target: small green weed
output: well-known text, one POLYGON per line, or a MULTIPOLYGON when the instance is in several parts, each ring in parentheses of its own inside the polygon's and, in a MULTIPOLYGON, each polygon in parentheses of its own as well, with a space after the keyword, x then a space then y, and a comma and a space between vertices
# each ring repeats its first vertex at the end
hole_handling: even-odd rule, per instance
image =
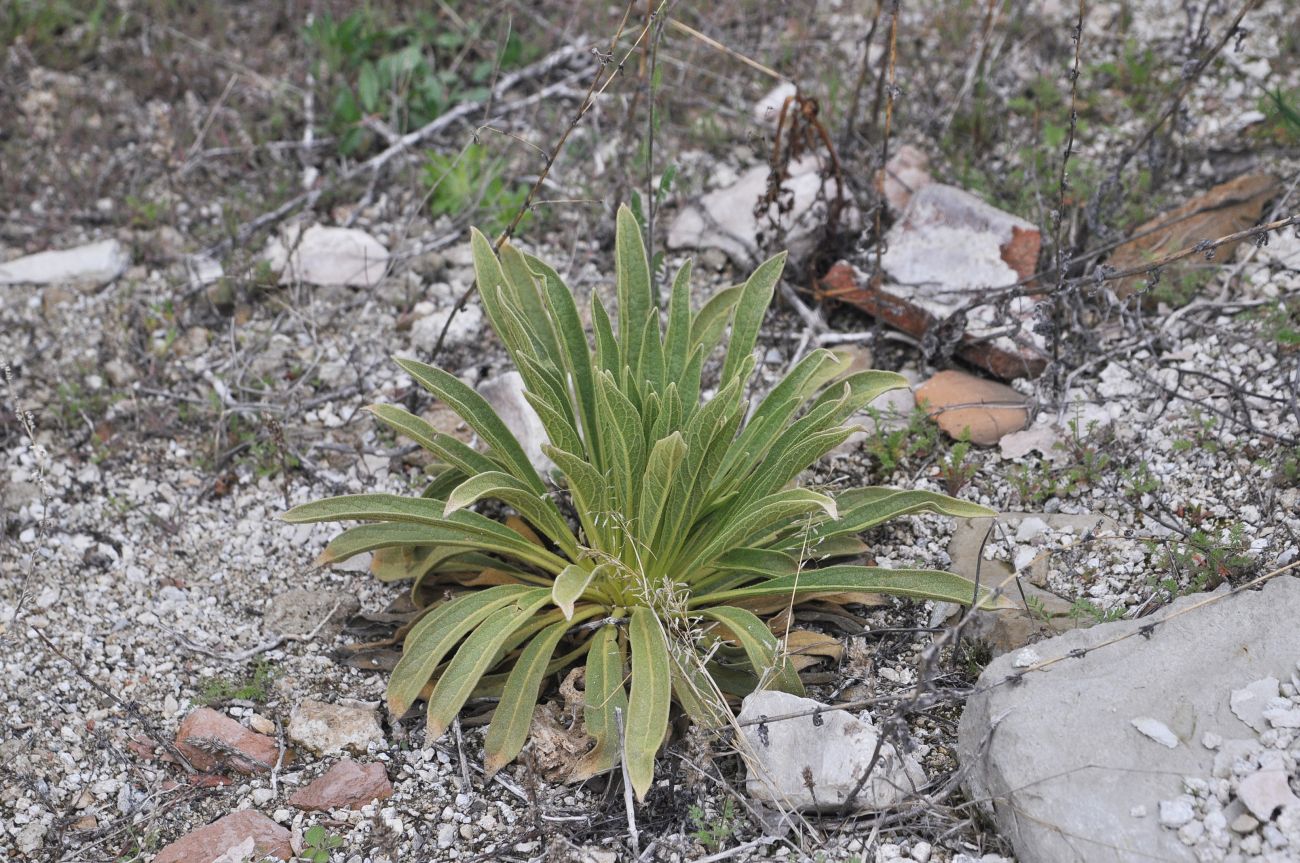
POLYGON ((329 833, 322 825, 314 825, 306 830, 303 836, 304 846, 301 857, 313 863, 328 863, 330 856, 330 851, 343 846, 343 840, 340 836, 329 833))
POLYGON ((1108 92, 1118 94, 1132 114, 1141 116, 1156 107, 1163 94, 1163 85, 1159 78, 1162 62, 1154 49, 1134 39, 1127 39, 1118 58, 1093 64, 1086 69, 1085 76, 1088 82, 1087 91, 1097 93, 1108 92))
POLYGON ((418 11, 410 22, 384 21, 376 11, 365 7, 339 19, 325 13, 306 28, 305 36, 318 50, 327 72, 328 127, 339 137, 339 151, 347 156, 363 153, 376 142, 376 134, 363 123, 368 116, 379 119, 398 135, 427 124, 457 103, 484 99, 495 68, 512 68, 525 62, 525 45, 513 30, 499 52, 484 53, 480 46, 491 46, 494 42, 482 32, 484 24, 474 21, 453 26, 431 12, 418 11))
POLYGON ((241 679, 219 676, 205 678, 199 685, 199 699, 202 704, 208 705, 236 700, 249 701, 259 704, 265 703, 269 699, 271 683, 279 672, 273 663, 265 659, 258 659, 254 664, 251 673, 241 679))
POLYGON ((1148 494, 1153 494, 1160 489, 1161 483, 1151 470, 1147 461, 1143 460, 1132 469, 1124 472, 1124 487, 1127 495, 1132 499, 1137 500, 1148 494))
POLYGON ((59 384, 56 390, 56 416, 64 429, 103 417, 109 406, 115 400, 103 386, 98 390, 90 390, 80 380, 75 379, 59 384))
POLYGON ((1260 108, 1266 115, 1266 128, 1279 143, 1290 144, 1300 142, 1300 89, 1293 89, 1287 93, 1278 88, 1266 92, 1260 101, 1260 108))
POLYGON ((712 854, 720 851, 726 843, 736 835, 739 827, 735 814, 733 799, 727 798, 720 813, 711 818, 700 805, 692 805, 689 810, 689 815, 694 831, 691 835, 712 854))
POLYGON ((129 837, 123 846, 117 846, 122 849, 114 856, 115 863, 137 863, 154 854, 158 851, 161 844, 161 830, 151 830, 137 835, 128 825, 129 837))
POLYGON ((166 215, 161 202, 154 200, 148 200, 132 195, 128 195, 125 200, 126 207, 129 214, 130 224, 133 228, 148 230, 159 226, 163 221, 166 215))
POLYGON ((944 483, 946 493, 951 496, 956 496, 961 489, 968 483, 978 470, 978 464, 966 461, 971 445, 968 433, 959 441, 954 444, 947 454, 939 459, 940 476, 944 483))
POLYGON ((1033 618, 1043 622, 1047 622, 1051 619, 1052 615, 1047 609, 1041 597, 1034 595, 1026 596, 1026 612, 1033 618))
MULTIPOLYGON (((487 231, 494 233, 504 229, 527 198, 528 185, 507 178, 507 161, 501 157, 491 157, 480 143, 472 143, 460 154, 430 154, 424 169, 425 184, 430 188, 429 208, 432 216, 472 217, 476 214, 483 214, 482 223, 487 231)), ((526 213, 522 223, 530 217, 526 213)))
POLYGON ((879 464, 881 475, 887 477, 903 467, 927 457, 941 446, 939 428, 928 417, 925 411, 918 408, 908 415, 906 425, 899 426, 877 408, 867 407, 866 412, 876 424, 877 433, 869 436, 863 444, 864 452, 879 464))
MULTIPOLYGON (((1238 521, 1222 521, 1215 519, 1200 507, 1180 508, 1179 514, 1194 527, 1182 540, 1170 539, 1164 547, 1166 569, 1174 574, 1173 582, 1176 586, 1179 578, 1187 583, 1189 593, 1215 587, 1225 580, 1234 581, 1246 576, 1252 569, 1254 561, 1246 553, 1249 545, 1244 541, 1245 525, 1238 521)), ((1181 595, 1177 589, 1170 589, 1171 596, 1181 595)))
POLYGON ((0 46, 9 46, 21 39, 36 58, 38 64, 66 71, 74 68, 93 57, 104 35, 120 33, 127 19, 125 11, 110 17, 111 8, 108 0, 89 2, 82 0, 8 0, 0 6, 0 46))
POLYGON ((1274 484, 1281 487, 1300 487, 1300 447, 1296 447, 1284 452, 1278 463, 1273 475, 1274 484))
POLYGON ((1262 335, 1266 340, 1274 342, 1281 351, 1289 351, 1300 348, 1300 299, 1289 298, 1280 300, 1276 303, 1241 313, 1238 320, 1255 321, 1259 323, 1262 335))
POLYGON ((1173 308, 1182 307, 1204 293, 1204 288, 1217 277, 1219 270, 1216 266, 1186 266, 1180 268, 1176 268, 1164 275, 1149 292, 1149 296, 1157 302, 1173 308))
POLYGON ((1105 448, 1113 441, 1113 432, 1108 428, 1099 428, 1095 421, 1089 423, 1086 431, 1080 431, 1080 421, 1076 419, 1069 422, 1071 433, 1067 440, 1056 444, 1055 448, 1068 456, 1063 465, 1055 466, 1046 460, 1039 464, 1024 464, 1009 473, 1008 479, 1016 489, 1023 505, 1039 506, 1051 498, 1076 496, 1084 490, 1100 483, 1114 458, 1105 448))
POLYGON ((1087 620, 1094 624, 1110 622, 1122 619, 1127 610, 1125 606, 1119 605, 1105 608, 1085 598, 1078 598, 1072 605, 1068 615, 1070 619, 1079 622, 1087 620))
POLYGON ((1214 436, 1213 432, 1217 424, 1217 419, 1214 415, 1206 416, 1194 407, 1189 413, 1192 425, 1186 436, 1174 440, 1171 445, 1173 450, 1180 453, 1194 450, 1212 453, 1217 453, 1222 447, 1218 439, 1214 436))

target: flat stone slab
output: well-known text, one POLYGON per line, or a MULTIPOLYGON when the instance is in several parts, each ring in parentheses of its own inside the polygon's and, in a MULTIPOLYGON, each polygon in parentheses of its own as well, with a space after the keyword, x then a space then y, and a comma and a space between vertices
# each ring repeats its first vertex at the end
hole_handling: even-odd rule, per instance
POLYGON ((249 730, 233 719, 218 711, 204 706, 193 711, 182 721, 175 739, 177 747, 197 769, 206 771, 228 767, 238 772, 248 774, 267 771, 273 769, 279 755, 279 747, 275 739, 249 730))
MULTIPOLYGON (((772 203, 761 221, 755 214, 755 207, 768 191, 769 168, 766 164, 753 167, 741 174, 732 184, 706 194, 698 202, 685 205, 670 224, 666 244, 669 249, 718 248, 738 266, 748 266, 759 257, 761 243, 758 235, 768 228, 769 219, 777 218, 785 232, 783 244, 795 260, 811 252, 827 214, 826 202, 834 199, 836 193, 835 180, 824 177, 816 156, 808 155, 788 165, 788 175, 783 184, 783 201, 789 205, 786 209, 772 203)), ((854 223, 859 216, 847 203, 840 219, 845 226, 854 223)))
POLYGON ((1011 387, 957 370, 945 370, 937 373, 914 390, 917 407, 923 408, 950 438, 959 439, 968 434, 972 443, 985 446, 996 444, 1003 436, 1023 429, 1029 420, 1029 404, 1027 399, 1011 387))
POLYGON ((213 863, 223 857, 229 858, 232 851, 237 859, 262 860, 268 858, 287 860, 293 856, 290 831, 263 815, 251 810, 243 810, 226 816, 208 825, 193 831, 162 849, 154 859, 154 863, 213 863))
POLYGON ((1018 654, 1003 655, 985 669, 961 719, 958 750, 971 798, 983 802, 1021 861, 1195 861, 1195 853, 1155 817, 1162 803, 1183 794, 1183 777, 1211 775, 1216 754, 1199 743, 1207 733, 1227 739, 1254 737, 1256 731, 1233 714, 1229 696, 1245 682, 1290 674, 1300 642, 1300 579, 1282 575, 1256 591, 1248 591, 1178 614, 1212 595, 1186 596, 1151 617, 1105 624, 1039 641, 1032 649, 1042 661, 1061 660, 1036 671, 1017 666, 1018 654), (1177 739, 1172 749, 1140 730, 1133 720, 1149 728, 1162 723, 1177 739), (1097 647, 1080 658, 1070 658, 1074 651, 1097 647), (1022 672, 1019 684, 1006 682, 1022 672))
POLYGON ((265 624, 268 631, 287 636, 303 637, 315 632, 323 643, 337 635, 346 620, 359 609, 360 604, 355 596, 337 591, 311 589, 293 589, 275 597, 266 615, 265 624))
POLYGON ((862 812, 896 805, 926 785, 927 778, 921 766, 908 754, 898 752, 892 743, 879 744, 879 758, 872 764, 879 733, 870 720, 785 692, 760 690, 748 695, 737 718, 746 744, 747 793, 755 799, 803 810, 833 810, 846 803, 869 766, 873 771, 854 799, 854 806, 862 812))
POLYGON ((362 764, 346 757, 333 766, 324 774, 305 787, 295 792, 289 799, 289 805, 305 811, 325 811, 345 808, 360 809, 374 800, 382 800, 392 796, 393 790, 383 765, 379 763, 362 764))
POLYGON ((314 225, 302 230, 290 227, 269 242, 265 256, 273 270, 281 273, 280 284, 291 284, 297 281, 320 286, 341 285, 359 287, 373 287, 383 279, 388 269, 389 251, 376 239, 360 229, 314 225))
POLYGON ((131 260, 130 251, 118 240, 106 240, 69 249, 45 251, 0 264, 0 284, 106 284, 114 280, 126 270, 131 260))
POLYGON ((343 704, 332 704, 304 698, 293 710, 287 731, 290 740, 319 755, 326 755, 346 750, 358 754, 365 754, 371 745, 382 746, 385 740, 377 715, 373 709, 343 704))

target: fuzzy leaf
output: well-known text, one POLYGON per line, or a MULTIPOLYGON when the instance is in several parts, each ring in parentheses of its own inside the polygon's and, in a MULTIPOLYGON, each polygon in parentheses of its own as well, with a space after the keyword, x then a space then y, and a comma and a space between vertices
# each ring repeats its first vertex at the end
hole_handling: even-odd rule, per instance
POLYGON ((556 505, 548 497, 537 494, 510 475, 499 471, 489 471, 473 476, 457 487, 447 499, 444 513, 446 517, 485 498, 498 499, 513 507, 529 522, 549 538, 572 561, 579 557, 579 549, 576 540, 556 505))
POLYGON ((670 297, 668 323, 664 341, 664 350, 667 381, 678 381, 682 376, 690 356, 691 349, 690 336, 691 317, 689 287, 692 265, 688 258, 680 267, 674 279, 670 297))
POLYGON ((396 546, 433 545, 444 535, 444 531, 420 525, 392 523, 362 525, 350 528, 332 539, 315 561, 319 567, 343 562, 358 554, 396 546))
POLYGON ((798 695, 803 695, 803 686, 790 663, 783 656, 778 662, 778 653, 781 649, 780 643, 764 623, 751 612, 731 606, 719 606, 700 609, 701 617, 719 622, 744 650, 751 666, 761 682, 766 682, 770 688, 798 695))
MULTIPOLYGON (((812 594, 835 592, 870 592, 921 599, 929 599, 971 605, 975 595, 975 586, 972 581, 953 573, 929 570, 893 569, 848 565, 841 565, 768 580, 756 585, 691 596, 688 607, 705 607, 753 597, 790 596, 797 600, 812 594)), ((980 608, 1012 607, 1005 598, 995 596, 986 588, 981 588, 980 608)))
POLYGON ((447 531, 441 543, 465 548, 504 554, 535 565, 553 573, 559 573, 569 562, 529 542, 516 532, 498 522, 470 511, 460 511, 443 518, 444 503, 433 499, 411 498, 388 494, 362 494, 329 498, 297 506, 282 515, 283 519, 291 523, 356 520, 361 521, 393 521, 427 525, 447 531))
POLYGON ((619 338, 626 349, 637 349, 641 327, 647 319, 652 309, 652 288, 649 267, 639 225, 630 208, 625 204, 620 206, 616 218, 616 287, 619 306, 619 338))
POLYGON ((922 512, 933 512, 960 518, 994 517, 997 512, 980 505, 941 494, 927 491, 875 487, 849 490, 838 495, 836 500, 840 510, 839 517, 819 525, 809 537, 810 543, 816 544, 834 537, 859 533, 901 516, 922 512))
POLYGON ((666 735, 671 695, 671 668, 668 648, 663 630, 653 610, 639 606, 632 613, 629 628, 629 638, 631 657, 631 688, 625 725, 625 760, 629 777, 638 800, 643 802, 653 780, 655 757, 666 735))
POLYGON ((585 671, 585 692, 584 721, 587 732, 597 741, 595 747, 581 759, 572 772, 571 780, 579 781, 609 770, 618 764, 621 745, 618 735, 615 709, 628 716, 628 705, 624 679, 624 657, 618 641, 618 628, 612 625, 605 625, 593 636, 585 671))
POLYGON ((534 637, 520 655, 505 681, 500 701, 493 715, 484 745, 484 767, 487 780, 520 753, 527 738, 542 681, 556 647, 570 625, 566 621, 551 625, 534 637))
POLYGON ((788 254, 782 252, 769 259, 759 266, 745 283, 735 310, 731 335, 728 343, 720 380, 724 385, 740 373, 743 361, 752 356, 760 326, 770 303, 788 254))
POLYGON ((445 462, 449 463, 468 476, 481 471, 498 469, 495 462, 457 439, 436 430, 427 422, 398 406, 389 404, 371 404, 366 409, 386 425, 417 443, 445 462))
POLYGON ((541 494, 546 488, 517 440, 483 397, 459 379, 445 371, 414 360, 395 358, 396 362, 420 384, 447 404, 492 447, 493 454, 501 459, 508 472, 541 494))
POLYGON ((481 620, 464 642, 439 678, 429 699, 428 721, 426 728, 426 740, 433 741, 441 736, 461 709, 480 680, 497 660, 499 650, 516 630, 527 622, 550 600, 549 593, 540 587, 528 595, 520 596, 515 602, 492 611, 489 616, 481 620))
POLYGON ((653 542, 675 483, 681 479, 680 468, 685 457, 686 447, 680 432, 674 432, 669 436, 657 441, 651 452, 644 472, 636 530, 637 534, 646 542, 653 542))
POLYGON ((712 296, 699 311, 692 322, 690 334, 691 345, 700 347, 706 358, 716 347, 734 308, 739 301, 744 290, 744 285, 737 285, 719 291, 712 296))
POLYGON ((462 596, 439 606, 420 620, 407 635, 403 647, 403 655, 391 675, 388 687, 388 705, 394 714, 401 715, 409 709, 444 658, 466 634, 491 613, 529 594, 543 589, 512 585, 502 585, 462 596))
POLYGON ((594 578, 599 575, 598 571, 609 564, 601 564, 596 567, 585 567, 579 564, 572 564, 557 576, 552 589, 552 601, 563 613, 567 620, 572 620, 574 613, 574 605, 583 595, 594 578))

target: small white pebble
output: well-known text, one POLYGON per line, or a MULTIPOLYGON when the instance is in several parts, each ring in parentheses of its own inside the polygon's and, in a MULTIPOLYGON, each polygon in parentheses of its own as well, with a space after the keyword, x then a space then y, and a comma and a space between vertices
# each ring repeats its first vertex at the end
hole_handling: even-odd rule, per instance
POLYGON ((1178 831, 1180 839, 1183 843, 1190 846, 1196 844, 1204 834, 1205 828, 1201 822, 1193 820, 1181 827, 1178 831))
POLYGON ((1027 647, 1018 652, 1013 662, 1013 666, 1017 668, 1026 668, 1034 665, 1041 661, 1039 654, 1031 648, 1027 647))
POLYGON ((1181 796, 1173 800, 1161 801, 1159 805, 1159 820, 1163 826, 1171 828, 1180 828, 1194 819, 1193 801, 1189 797, 1181 796))

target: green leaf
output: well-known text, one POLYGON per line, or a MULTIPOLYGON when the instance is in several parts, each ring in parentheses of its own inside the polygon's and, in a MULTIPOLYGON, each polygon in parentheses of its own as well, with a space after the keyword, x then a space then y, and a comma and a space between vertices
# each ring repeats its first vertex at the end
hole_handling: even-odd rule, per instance
MULTIPOLYGON (((669 499, 673 484, 680 479, 680 468, 686 455, 686 446, 680 432, 676 432, 656 442, 650 454, 644 473, 635 532, 646 542, 654 543, 659 525, 669 499)), ((659 546, 652 543, 652 549, 659 546)))
POLYGON ((596 741, 594 748, 583 757, 574 768, 571 774, 572 781, 581 781, 609 770, 618 764, 621 748, 615 711, 621 711, 626 719, 628 712, 628 704, 624 681, 624 657, 618 641, 618 627, 606 624, 593 635, 585 669, 584 690, 584 723, 587 731, 596 741))
POLYGON ((690 282, 692 263, 688 258, 680 267, 674 279, 670 297, 668 323, 664 341, 664 351, 666 366, 666 379, 671 382, 680 380, 687 365, 692 347, 690 340, 691 314, 690 303, 690 282))
POLYGON ((778 653, 781 648, 780 643, 764 623, 750 611, 729 606, 702 608, 699 613, 704 618, 713 620, 723 625, 744 650, 749 662, 762 686, 803 696, 803 687, 792 664, 783 656, 778 660, 778 653))
POLYGON ((319 566, 341 563, 359 554, 392 547, 436 544, 446 532, 422 525, 395 523, 364 524, 350 528, 332 539, 314 563, 319 566))
POLYGON ((554 651, 570 625, 567 621, 551 625, 534 637, 520 655, 506 680, 500 701, 493 714, 484 746, 484 770, 488 780, 502 767, 518 755, 526 741, 539 693, 540 686, 554 651))
POLYGON ((500 259, 504 275, 513 297, 513 303, 533 342, 534 352, 558 366, 562 360, 558 339, 550 317, 542 301, 542 291, 526 257, 508 242, 502 245, 500 259))
POLYGON ((446 655, 482 620, 497 610, 537 591, 545 592, 544 588, 532 588, 516 585, 501 585, 465 595, 439 606, 419 621, 406 636, 401 657, 390 678, 387 694, 389 709, 399 716, 409 709, 446 655))
MULTIPOLYGON (((509 293, 505 273, 489 239, 475 228, 471 228, 471 251, 480 300, 487 316, 497 334, 504 337, 506 331, 503 307, 505 299, 509 293)), ((520 350, 522 346, 506 344, 511 353, 520 350)))
POLYGON ((645 468, 646 451, 642 418, 638 409, 618 386, 612 374, 603 370, 597 377, 597 405, 603 451, 610 461, 606 468, 615 491, 614 503, 619 511, 629 518, 635 513, 636 498, 635 493, 645 468))
POLYGON ((622 367, 624 349, 613 334, 612 324, 598 293, 593 291, 590 303, 592 322, 596 345, 596 367, 611 372, 618 372, 622 367))
POLYGON ((605 571, 602 567, 609 567, 609 564, 601 564, 595 567, 585 567, 579 564, 572 564, 557 576, 552 589, 552 601, 563 613, 567 620, 572 620, 574 613, 574 605, 583 595, 592 581, 605 571))
POLYGON ((539 588, 530 596, 522 596, 510 605, 493 610, 489 616, 479 621, 473 632, 468 636, 439 678, 429 699, 426 740, 436 741, 444 733, 470 696, 478 682, 498 659, 498 652, 511 635, 550 600, 549 592, 539 588))
POLYGON ((836 513, 834 501, 827 496, 807 489, 795 488, 774 493, 737 512, 735 516, 716 525, 705 523, 697 525, 687 550, 679 560, 682 570, 688 572, 699 566, 707 564, 727 551, 763 543, 774 532, 781 533, 798 528, 806 517, 821 513, 834 517, 836 513))
POLYGON ((685 664, 692 661, 673 654, 672 689, 676 700, 691 719, 703 727, 711 729, 721 727, 731 716, 715 684, 705 668, 685 664))
POLYGON ((690 335, 691 344, 701 347, 705 357, 712 353, 726 326, 733 309, 739 301, 744 291, 744 285, 737 285, 718 291, 708 300, 695 317, 692 323, 690 335))
POLYGON ((373 404, 364 408, 386 425, 417 443, 447 463, 452 465, 468 476, 484 471, 497 470, 496 463, 457 439, 436 430, 427 422, 396 405, 386 404, 373 404))
MULTIPOLYGON (((975 586, 972 581, 953 573, 931 570, 891 569, 850 565, 839 565, 764 581, 756 585, 711 593, 694 595, 688 601, 688 607, 695 608, 722 604, 733 600, 774 596, 791 596, 796 602, 801 596, 816 593, 860 591, 881 593, 913 598, 945 601, 970 606, 975 596, 975 586)), ((980 606, 986 608, 1007 607, 1006 600, 992 595, 987 587, 981 587, 980 606)))
POLYGON ((666 735, 671 695, 671 669, 668 647, 662 627, 653 610, 640 606, 633 611, 629 627, 629 638, 631 657, 631 688, 625 725, 625 745, 624 756, 628 775, 638 800, 643 802, 653 780, 655 757, 666 735))
POLYGON ((361 67, 358 80, 358 93, 362 107, 368 113, 375 113, 378 108, 380 85, 379 77, 375 67, 371 62, 366 62, 361 67))
POLYGON ((397 363, 420 384, 447 404, 492 447, 493 455, 501 459, 508 472, 541 494, 545 492, 545 486, 527 457, 518 441, 483 397, 459 379, 445 371, 414 360, 395 357, 397 363))
POLYGON ((566 367, 570 376, 576 398, 578 416, 582 425, 582 433, 596 463, 600 463, 600 455, 596 445, 596 409, 591 350, 573 296, 555 271, 535 258, 529 257, 528 261, 534 270, 541 273, 547 306, 554 319, 557 327, 566 367))
POLYGON ((789 553, 766 548, 736 548, 722 555, 713 561, 712 565, 719 570, 755 573, 767 577, 777 577, 794 574, 799 570, 798 561, 789 553))
POLYGON ((836 497, 840 512, 839 516, 816 527, 809 537, 809 542, 815 544, 827 539, 848 534, 856 534, 898 517, 919 512, 933 512, 960 518, 994 517, 997 513, 989 508, 934 492, 877 487, 847 490, 836 497))
POLYGON ((764 315, 769 306, 788 254, 782 252, 766 261, 758 267, 745 283, 735 311, 730 339, 728 343, 720 381, 724 385, 739 374, 744 360, 751 358, 764 315))
POLYGON ((609 533, 602 523, 604 517, 612 508, 613 491, 609 483, 593 465, 578 456, 546 444, 542 450, 557 466, 568 482, 568 488, 589 544, 609 550, 609 533))
POLYGON ((446 517, 485 498, 498 499, 515 508, 521 516, 545 535, 571 560, 577 560, 579 553, 577 541, 556 505, 549 498, 537 494, 510 475, 499 471, 488 471, 469 478, 454 490, 447 500, 444 512, 446 517))
POLYGON ((427 525, 447 531, 440 543, 507 555, 554 573, 562 571, 569 562, 539 547, 504 525, 477 513, 462 510, 443 518, 444 503, 433 499, 411 498, 388 494, 362 494, 331 498, 300 505, 283 514, 282 518, 291 523, 356 520, 361 521, 393 521, 427 525))
POLYGON ((650 271, 639 225, 630 208, 623 204, 618 211, 616 219, 616 287, 619 306, 619 337, 625 348, 636 348, 642 323, 649 317, 653 304, 650 271))

